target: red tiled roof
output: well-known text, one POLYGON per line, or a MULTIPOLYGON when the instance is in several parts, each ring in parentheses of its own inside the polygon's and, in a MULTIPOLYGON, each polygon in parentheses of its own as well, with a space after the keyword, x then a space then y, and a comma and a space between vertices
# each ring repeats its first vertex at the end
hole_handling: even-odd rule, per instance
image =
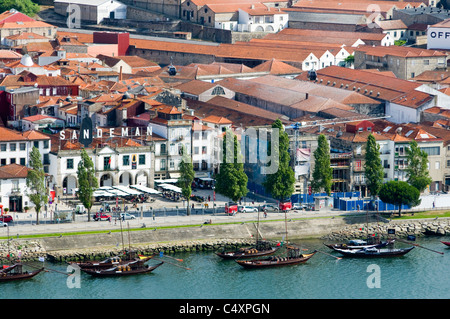
POLYGON ((31 169, 25 166, 24 166, 14 163, 15 164, 4 165, 0 167, 0 179, 22 178, 26 178, 28 174, 28 173, 31 169))
POLYGON ((361 45, 354 49, 356 51, 360 51, 364 52, 368 55, 383 57, 386 56, 398 56, 407 58, 410 57, 432 57, 439 56, 446 57, 448 54, 441 51, 433 50, 401 46, 373 46, 361 45))

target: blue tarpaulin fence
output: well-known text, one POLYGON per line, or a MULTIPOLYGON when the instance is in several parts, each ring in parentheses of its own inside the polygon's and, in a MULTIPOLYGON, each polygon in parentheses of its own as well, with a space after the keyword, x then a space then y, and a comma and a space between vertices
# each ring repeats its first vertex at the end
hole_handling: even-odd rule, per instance
MULTIPOLYGON (((376 211, 378 205, 378 211, 383 211, 398 210, 398 205, 389 204, 385 203, 380 200, 360 199, 360 192, 341 192, 339 193, 332 193, 331 196, 333 199, 333 207, 340 210, 347 211, 369 210, 376 211)), ((323 197, 328 195, 325 193, 311 194, 313 195, 305 194, 295 194, 291 196, 291 203, 302 203, 309 204, 314 203, 316 197, 323 197)), ((402 209, 409 209, 412 208, 408 205, 402 205, 402 209)))

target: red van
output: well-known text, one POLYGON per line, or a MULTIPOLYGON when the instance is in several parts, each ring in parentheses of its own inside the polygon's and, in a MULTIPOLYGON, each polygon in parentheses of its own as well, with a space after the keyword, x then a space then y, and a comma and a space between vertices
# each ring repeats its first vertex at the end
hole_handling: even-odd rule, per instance
POLYGON ((227 204, 225 204, 225 213, 229 215, 235 215, 238 211, 238 207, 237 203, 233 203, 231 202, 227 204))
POLYGON ((292 209, 292 203, 290 202, 280 202, 279 207, 281 211, 288 211, 292 209))

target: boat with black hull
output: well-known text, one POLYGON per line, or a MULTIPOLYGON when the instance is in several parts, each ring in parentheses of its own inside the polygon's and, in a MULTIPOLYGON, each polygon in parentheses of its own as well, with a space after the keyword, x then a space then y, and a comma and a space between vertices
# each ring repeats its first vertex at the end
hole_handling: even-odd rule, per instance
POLYGON ((363 240, 357 239, 353 239, 355 240, 351 240, 346 243, 342 243, 328 244, 324 243, 324 245, 331 249, 337 248, 340 249, 354 250, 354 249, 358 250, 368 248, 374 247, 377 248, 381 248, 387 246, 388 242, 387 241, 383 242, 379 241, 370 243, 370 241, 363 240))
POLYGON ((80 269, 85 273, 95 277, 119 277, 139 274, 143 274, 151 272, 163 264, 165 262, 161 262, 157 264, 152 266, 140 263, 138 261, 134 261, 127 264, 119 265, 111 268, 105 269, 80 269))
POLYGON ((250 258, 265 256, 273 254, 278 251, 279 247, 273 247, 270 242, 260 241, 254 247, 249 247, 241 248, 235 251, 228 251, 216 252, 216 256, 217 255, 222 258, 227 259, 250 258))
POLYGON ((283 266, 294 265, 304 263, 317 253, 317 251, 313 251, 312 253, 306 254, 300 254, 298 249, 288 249, 287 256, 283 257, 284 256, 270 256, 263 258, 254 259, 248 260, 235 260, 239 265, 245 268, 270 268, 283 266))
POLYGON ((125 265, 131 262, 137 261, 143 263, 149 260, 154 257, 154 255, 148 256, 136 255, 135 252, 126 252, 123 257, 117 256, 109 257, 101 261, 91 260, 79 262, 67 262, 71 265, 75 265, 83 269, 106 269, 121 265, 125 265))
POLYGON ((358 250, 354 249, 344 249, 334 248, 334 250, 340 253, 345 256, 350 257, 362 257, 366 258, 381 257, 397 257, 402 256, 406 254, 412 250, 415 247, 413 246, 405 248, 390 248, 392 247, 383 248, 371 247, 358 250))
POLYGON ((275 246, 271 243, 264 240, 260 240, 261 236, 260 237, 259 222, 259 210, 258 212, 258 216, 256 228, 256 242, 254 246, 248 247, 242 247, 237 250, 233 251, 226 251, 224 250, 220 252, 216 252, 216 255, 222 258, 227 259, 249 258, 253 258, 263 256, 271 255, 278 251, 281 246, 275 246))
POLYGON ((35 276, 44 271, 44 267, 36 269, 37 270, 31 271, 24 271, 23 269, 23 265, 20 263, 16 263, 16 264, 9 266, 0 269, 0 282, 8 281, 21 280, 33 278, 35 276))

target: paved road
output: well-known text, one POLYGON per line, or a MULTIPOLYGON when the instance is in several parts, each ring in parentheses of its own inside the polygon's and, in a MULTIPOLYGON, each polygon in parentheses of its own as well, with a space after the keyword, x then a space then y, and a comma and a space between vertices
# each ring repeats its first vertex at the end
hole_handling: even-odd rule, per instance
MULTIPOLYGON (((179 225, 201 224, 211 220, 212 223, 237 222, 246 222, 257 221, 258 217, 258 213, 239 213, 234 216, 229 216, 222 212, 214 214, 194 214, 189 216, 183 215, 170 215, 154 217, 142 217, 138 216, 134 219, 130 220, 126 220, 121 224, 120 220, 102 221, 93 221, 87 222, 87 215, 77 216, 77 221, 70 223, 47 223, 48 221, 42 218, 37 226, 34 213, 23 216, 23 220, 16 221, 8 227, 2 227, 0 230, 0 236, 8 236, 8 231, 11 237, 23 235, 53 233, 61 233, 79 231, 113 230, 122 228, 157 227, 179 225)), ((341 211, 330 210, 323 212, 306 211, 302 212, 292 211, 287 213, 286 215, 282 212, 269 212, 265 218, 263 213, 259 213, 260 220, 291 219, 289 218, 336 216, 344 213, 341 211)))

